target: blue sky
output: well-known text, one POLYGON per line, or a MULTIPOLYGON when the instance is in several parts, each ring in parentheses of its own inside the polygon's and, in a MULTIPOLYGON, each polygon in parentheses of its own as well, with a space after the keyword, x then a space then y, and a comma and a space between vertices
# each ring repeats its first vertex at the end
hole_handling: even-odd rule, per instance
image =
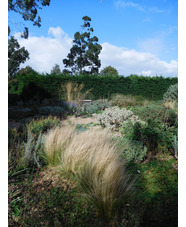
MULTIPOLYGON (((134 73, 147 75, 151 76, 155 75, 172 76, 177 76, 178 46, 178 0, 172 0, 103 0, 101 4, 101 0, 83 0, 79 1, 75 0, 66 1, 62 0, 51 0, 50 6, 38 11, 43 24, 40 28, 32 26, 31 22, 24 22, 18 15, 11 13, 8 15, 15 20, 21 29, 20 21, 29 27, 30 36, 28 40, 23 40, 18 37, 18 30, 15 25, 12 28, 12 34, 15 34, 21 45, 24 45, 30 53, 30 60, 24 65, 30 65, 34 67, 39 71, 49 72, 49 61, 54 65, 55 63, 49 59, 55 60, 63 69, 62 59, 65 58, 71 47, 73 36, 76 31, 81 31, 82 17, 86 15, 92 18, 91 26, 94 28, 94 33, 99 39, 99 43, 104 47, 100 56, 102 63, 102 68, 111 65, 117 69, 121 75, 128 75, 134 73), (47 46, 50 46, 49 53, 41 53, 37 49, 37 55, 40 54, 47 63, 39 62, 35 49, 40 47, 43 52, 47 46), (57 53, 57 45, 63 53, 57 53), (41 47, 42 43, 46 47, 41 47), (51 44, 47 45, 47 41, 51 44), (60 35, 57 38, 56 34, 60 35)), ((11 26, 11 19, 9 19, 10 24, 11 26)))

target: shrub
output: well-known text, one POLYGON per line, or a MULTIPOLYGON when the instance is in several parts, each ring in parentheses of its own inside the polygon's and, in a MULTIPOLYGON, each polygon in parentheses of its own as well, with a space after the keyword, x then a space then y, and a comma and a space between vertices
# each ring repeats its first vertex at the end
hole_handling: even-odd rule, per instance
POLYGON ((153 104, 149 105, 140 107, 136 107, 132 110, 141 120, 146 121, 149 119, 153 121, 165 123, 167 123, 171 126, 175 124, 176 124, 177 120, 177 115, 175 111, 174 110, 165 108, 163 105, 156 104, 153 104))
POLYGON ((173 84, 175 85, 171 85, 165 93, 164 92, 163 98, 164 102, 174 101, 178 102, 178 84, 173 84))
POLYGON ((60 117, 64 116, 65 110, 65 109, 59 106, 53 106, 55 107, 49 106, 44 106, 39 109, 39 114, 44 115, 60 116, 60 117))
POLYGON ((9 107, 11 105, 17 105, 17 103, 21 101, 21 99, 20 95, 16 94, 12 94, 8 93, 8 103, 9 107))
POLYGON ((137 101, 135 97, 131 95, 130 95, 114 94, 111 98, 111 102, 113 106, 125 107, 130 106, 135 106, 137 103, 137 101))
POLYGON ((118 107, 112 107, 104 110, 104 112, 100 115, 101 114, 96 114, 94 115, 97 120, 99 121, 102 126, 107 127, 112 130, 118 130, 122 123, 127 120, 130 119, 131 119, 135 121, 139 118, 137 116, 133 115, 133 112, 124 108, 122 109, 121 109, 118 107))
POLYGON ((24 159, 23 161, 24 153, 24 143, 26 139, 25 137, 26 137, 24 132, 20 132, 20 134, 17 129, 13 129, 9 127, 8 128, 8 165, 12 167, 11 168, 15 170, 16 169, 23 166, 24 164, 24 159))
POLYGON ((51 98, 51 96, 48 91, 43 88, 43 87, 38 85, 37 83, 33 82, 29 82, 23 89, 21 93, 21 98, 26 105, 29 101, 32 101, 37 104, 39 104, 46 98, 51 98))
POLYGON ((120 150, 123 150, 122 154, 121 152, 121 157, 128 162, 132 161, 137 163, 143 161, 147 154, 147 150, 146 146, 143 145, 143 142, 134 140, 127 139, 126 137, 120 137, 122 138, 117 138, 118 145, 120 150))
POLYGON ((45 133, 50 129, 54 127, 55 127, 60 124, 60 119, 56 118, 58 117, 52 117, 50 116, 46 118, 42 118, 38 120, 32 120, 30 123, 26 124, 27 130, 28 131, 29 131, 33 134, 37 136, 39 136, 40 133, 45 133))
POLYGON ((176 133, 175 129, 170 127, 166 127, 162 124, 151 120, 150 119, 146 122, 147 123, 138 121, 134 123, 130 121, 124 122, 120 128, 120 132, 125 135, 128 139, 135 141, 140 141, 144 144, 143 145, 147 147, 148 151, 148 152, 152 152, 152 156, 153 155, 158 151, 166 152, 173 148, 173 144, 174 136, 176 133))
POLYGON ((89 103, 84 103, 81 108, 78 109, 77 114, 78 115, 85 114, 89 113, 87 114, 91 114, 96 113, 96 112, 105 110, 107 108, 111 107, 111 103, 106 99, 98 99, 100 100, 95 100, 89 103))
POLYGON ((54 118, 50 117, 46 118, 45 118, 38 120, 33 120, 28 124, 26 125, 27 129, 27 141, 25 149, 25 155, 24 155, 27 165, 35 165, 38 167, 42 167, 40 166, 46 163, 44 159, 44 143, 45 137, 44 133, 45 133, 50 129, 59 125, 60 121, 60 120, 55 117, 54 118))

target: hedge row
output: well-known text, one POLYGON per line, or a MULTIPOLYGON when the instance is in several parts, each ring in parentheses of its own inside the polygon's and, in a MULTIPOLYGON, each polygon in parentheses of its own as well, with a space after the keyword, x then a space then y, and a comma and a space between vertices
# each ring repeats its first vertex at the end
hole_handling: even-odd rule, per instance
POLYGON ((126 77, 121 76, 117 77, 108 76, 92 75, 77 75, 73 76, 65 74, 58 75, 54 75, 46 74, 46 75, 35 73, 24 75, 19 75, 19 74, 15 76, 15 80, 9 84, 9 93, 15 93, 20 95, 25 87, 27 87, 30 83, 34 84, 33 83, 49 92, 52 97, 57 97, 62 84, 64 84, 68 81, 73 81, 79 84, 83 83, 85 85, 84 88, 86 90, 91 89, 92 94, 95 99, 102 98, 107 98, 116 93, 127 95, 129 94, 134 95, 142 96, 147 99, 157 100, 161 100, 163 98, 163 94, 166 92, 170 85, 178 83, 178 77, 169 78, 171 77, 165 78, 161 76, 152 77, 148 77, 133 75, 126 77))

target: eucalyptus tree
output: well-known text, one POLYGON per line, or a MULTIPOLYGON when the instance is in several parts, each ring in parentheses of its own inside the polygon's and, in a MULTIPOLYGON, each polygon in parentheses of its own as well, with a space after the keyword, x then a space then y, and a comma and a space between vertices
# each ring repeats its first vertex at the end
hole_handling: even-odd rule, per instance
POLYGON ((83 72, 98 73, 98 70, 101 65, 101 63, 99 59, 99 55, 101 51, 102 48, 100 44, 98 44, 98 38, 95 36, 93 36, 94 29, 90 26, 91 17, 85 16, 81 19, 83 19, 82 32, 76 32, 74 35, 73 45, 71 49, 70 48, 70 53, 68 54, 66 59, 62 59, 65 66, 65 68, 69 68, 71 70, 67 70, 71 73, 81 73, 83 72))
MULTIPOLYGON (((19 30, 21 33, 21 37, 24 38, 28 38, 28 36, 29 32, 28 27, 25 26, 23 31, 20 30, 18 24, 11 16, 11 12, 14 12, 21 15, 24 20, 25 21, 29 21, 33 22, 33 25, 36 26, 40 27, 41 25, 41 19, 39 15, 38 14, 38 9, 42 9, 43 6, 49 6, 50 2, 50 0, 8 0, 9 21, 10 21, 15 25, 16 25, 19 30)), ((20 46, 17 40, 14 36, 10 36, 10 35, 11 31, 9 24, 8 27, 8 34, 9 38, 8 43, 8 72, 9 76, 13 76, 19 69, 20 64, 25 62, 29 58, 29 54, 25 47, 20 47, 20 46)))

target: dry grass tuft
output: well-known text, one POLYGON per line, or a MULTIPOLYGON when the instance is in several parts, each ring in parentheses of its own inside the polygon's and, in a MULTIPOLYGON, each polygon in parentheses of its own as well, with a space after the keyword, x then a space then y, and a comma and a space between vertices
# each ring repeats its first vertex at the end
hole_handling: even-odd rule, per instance
MULTIPOLYGON (((84 84, 80 84, 80 85, 74 82, 67 82, 66 84, 62 85, 61 84, 62 91, 64 95, 65 100, 69 102, 70 104, 70 102, 74 102, 74 103, 78 104, 78 103, 80 99, 84 99, 91 90, 88 90, 84 92, 82 91, 84 87, 84 84)), ((60 97, 61 95, 61 90, 60 92, 60 97)))
POLYGON ((49 132, 46 137, 45 147, 45 151, 51 164, 55 163, 56 157, 57 155, 57 164, 59 164, 65 172, 73 172, 78 173, 77 178, 82 188, 83 193, 82 194, 95 208, 98 214, 110 225, 114 218, 118 216, 118 211, 121 206, 131 194, 134 183, 130 181, 130 177, 125 169, 125 163, 121 161, 115 145, 111 139, 112 134, 106 129, 93 129, 78 133, 71 127, 67 127, 57 128, 49 132))
POLYGON ((46 135, 45 140, 44 148, 47 161, 50 166, 55 166, 61 163, 61 157, 62 155, 65 151, 66 147, 68 147, 72 138, 74 134, 74 127, 70 126, 66 127, 57 127, 54 129, 50 130, 48 134, 46 135))
POLYGON ((163 106, 167 108, 168 109, 173 109, 174 110, 175 109, 176 101, 167 101, 163 103, 163 106))

